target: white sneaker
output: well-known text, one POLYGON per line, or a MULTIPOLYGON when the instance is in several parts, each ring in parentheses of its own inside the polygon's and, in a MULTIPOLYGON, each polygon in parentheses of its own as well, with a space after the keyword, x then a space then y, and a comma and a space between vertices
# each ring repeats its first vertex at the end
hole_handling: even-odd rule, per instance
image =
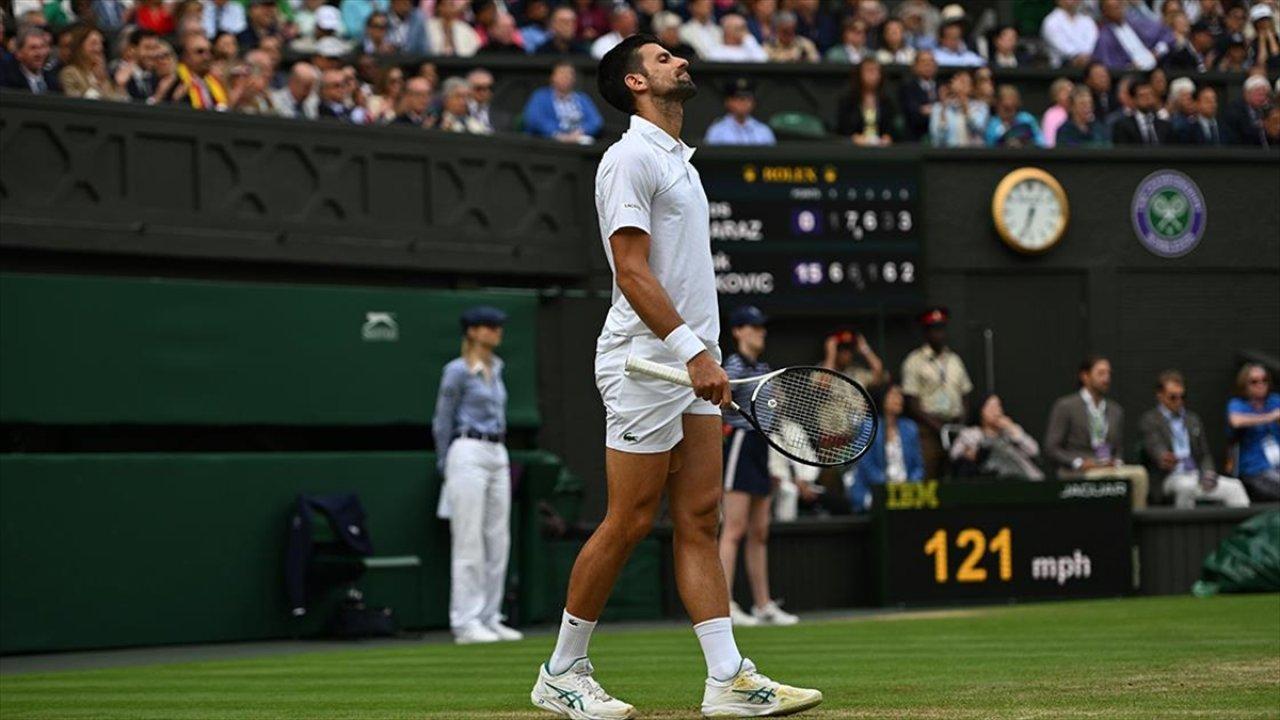
POLYGON ((758 672, 751 660, 744 658, 737 674, 732 678, 724 681, 707 678, 701 710, 704 717, 770 717, 792 715, 814 707, 822 702, 822 693, 817 690, 791 687, 774 681, 758 672))
POLYGON ((786 612, 781 609, 775 601, 771 600, 763 607, 753 607, 752 615, 759 625, 770 625, 785 626, 794 625, 799 622, 798 616, 786 612))
POLYGON ((735 626, 746 627, 752 627, 761 624, 753 615, 742 610, 736 602, 730 601, 730 612, 731 624, 735 626))
POLYGON ((524 638, 523 634, 517 630, 505 625, 499 620, 495 620, 484 627, 490 631, 503 641, 518 641, 524 638))
POLYGON ((498 642, 502 639, 491 630, 479 622, 475 621, 454 630, 455 643, 459 645, 491 643, 498 642))
POLYGON ((635 709, 631 705, 609 696, 593 677, 594 668, 587 657, 579 658, 564 674, 552 675, 545 662, 540 668, 538 679, 530 694, 531 702, 538 708, 575 720, 621 720, 636 717, 635 709))

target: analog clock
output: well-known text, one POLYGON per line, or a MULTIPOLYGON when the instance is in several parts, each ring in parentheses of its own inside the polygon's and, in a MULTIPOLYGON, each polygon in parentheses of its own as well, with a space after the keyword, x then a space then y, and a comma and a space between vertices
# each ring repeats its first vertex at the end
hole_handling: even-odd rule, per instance
POLYGON ((998 185, 992 197, 992 214, 996 229, 1003 241, 1017 252, 1028 254, 1045 253, 1061 240, 1068 223, 1069 209, 1066 193, 1054 177, 1040 168, 1026 167, 1011 171, 998 185))

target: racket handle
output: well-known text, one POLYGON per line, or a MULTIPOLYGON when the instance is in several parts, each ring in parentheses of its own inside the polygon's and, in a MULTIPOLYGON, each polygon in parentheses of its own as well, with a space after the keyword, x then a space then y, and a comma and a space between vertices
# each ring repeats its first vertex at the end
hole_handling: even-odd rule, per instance
POLYGON ((692 387, 692 382, 687 372, 658 363, 640 358, 628 357, 625 368, 628 373, 635 372, 687 387, 692 387))

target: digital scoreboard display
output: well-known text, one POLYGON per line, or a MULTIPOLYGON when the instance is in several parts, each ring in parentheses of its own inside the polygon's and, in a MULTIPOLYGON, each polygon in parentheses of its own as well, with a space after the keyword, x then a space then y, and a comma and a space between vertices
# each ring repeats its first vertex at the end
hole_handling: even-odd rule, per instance
POLYGON ((952 601, 1119 596, 1133 588, 1129 486, 1124 480, 1063 482, 952 482, 897 483, 873 488, 874 533, 880 548, 880 594, 884 604, 944 604, 952 601))
POLYGON ((918 164, 909 161, 811 162, 751 162, 711 159, 697 163, 710 206, 710 236, 720 297, 755 302, 774 308, 783 306, 874 307, 914 307, 923 301, 921 208, 918 164))

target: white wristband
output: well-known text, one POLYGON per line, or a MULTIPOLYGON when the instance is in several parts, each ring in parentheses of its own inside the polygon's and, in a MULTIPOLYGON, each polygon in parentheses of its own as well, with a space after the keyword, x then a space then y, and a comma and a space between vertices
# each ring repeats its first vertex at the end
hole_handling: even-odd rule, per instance
POLYGON ((672 331, 663 341, 666 346, 681 362, 686 363, 698 354, 707 350, 705 343, 692 331, 687 324, 682 324, 672 331))

